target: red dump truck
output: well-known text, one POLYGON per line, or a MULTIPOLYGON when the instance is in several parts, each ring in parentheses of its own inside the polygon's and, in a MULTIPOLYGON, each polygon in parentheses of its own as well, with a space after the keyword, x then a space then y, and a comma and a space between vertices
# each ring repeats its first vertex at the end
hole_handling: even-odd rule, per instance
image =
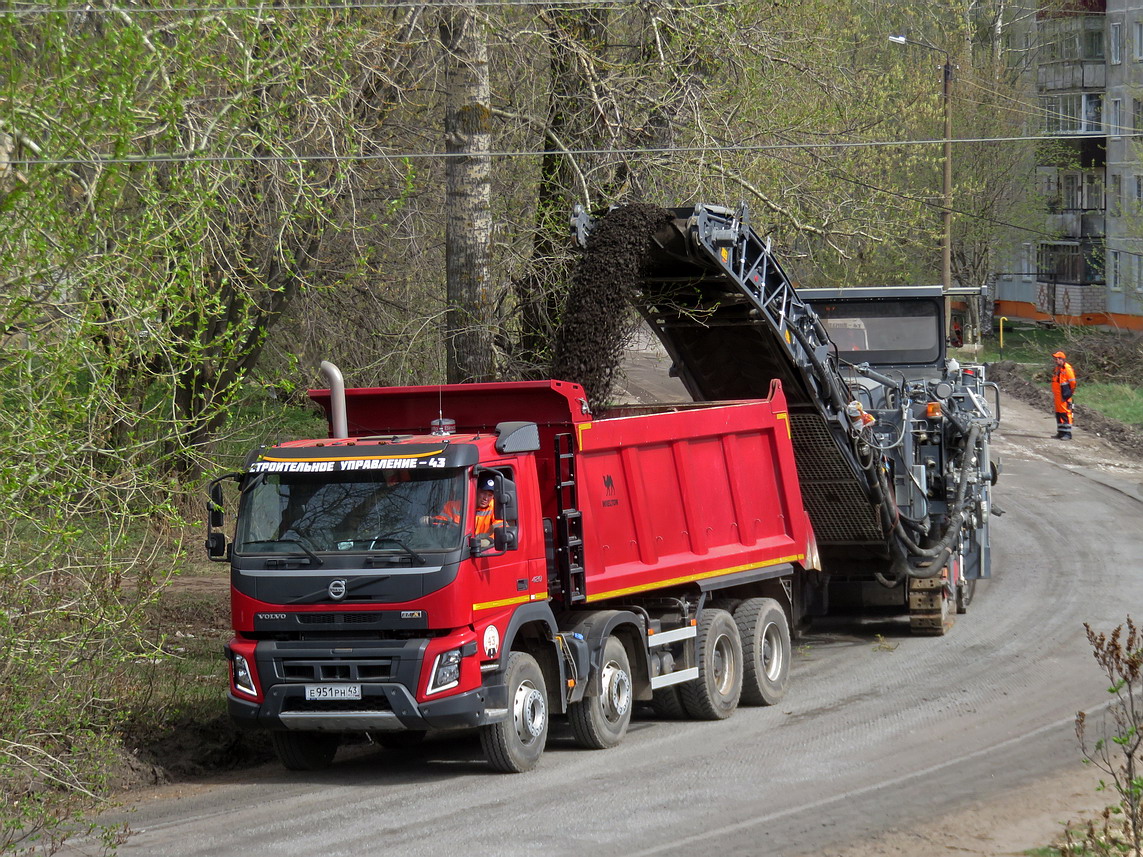
POLYGON ((551 716, 566 716, 578 745, 601 750, 621 742, 638 701, 660 712, 713 720, 728 717, 739 704, 772 704, 786 692, 791 656, 790 629, 800 621, 804 593, 818 564, 816 545, 799 489, 785 399, 777 382, 766 399, 590 413, 581 386, 555 381, 344 390, 336 368, 324 363, 331 389, 310 392, 329 417, 331 437, 263 447, 251 455, 244 472, 215 479, 210 488, 208 554, 231 567, 234 639, 228 644, 230 714, 239 725, 270 731, 280 762, 294 770, 328 765, 345 735, 364 735, 386 746, 415 744, 430 730, 478 727, 487 760, 496 771, 531 770, 543 753, 551 716), (224 534, 222 483, 230 478, 241 487, 233 535, 224 534))

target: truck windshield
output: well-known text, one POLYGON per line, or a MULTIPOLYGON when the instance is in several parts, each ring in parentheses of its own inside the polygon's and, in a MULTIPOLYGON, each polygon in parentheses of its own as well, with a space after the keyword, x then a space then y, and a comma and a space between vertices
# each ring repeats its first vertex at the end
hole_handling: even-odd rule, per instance
POLYGON ((852 364, 867 362, 873 364, 924 364, 937 362, 941 358, 942 318, 939 303, 931 300, 895 301, 856 301, 815 303, 814 308, 838 350, 839 359, 852 364))
POLYGON ((442 509, 460 509, 464 501, 466 484, 463 470, 426 471, 418 470, 366 470, 313 473, 258 473, 248 476, 239 510, 235 550, 240 553, 366 552, 407 554, 418 560, 420 553, 455 549, 460 545, 461 527, 440 515, 442 509))

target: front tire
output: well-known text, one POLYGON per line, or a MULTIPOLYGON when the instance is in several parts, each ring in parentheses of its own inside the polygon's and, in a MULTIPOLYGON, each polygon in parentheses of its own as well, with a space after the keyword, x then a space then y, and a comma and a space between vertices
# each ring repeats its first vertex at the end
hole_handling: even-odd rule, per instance
POLYGON ((956 610, 957 614, 966 614, 975 594, 975 590, 977 583, 977 579, 963 580, 957 587, 956 594, 956 610))
POLYGON ((743 664, 742 646, 737 626, 730 614, 723 610, 707 608, 703 610, 698 626, 696 647, 699 673, 698 678, 680 685, 678 690, 684 706, 691 718, 703 720, 719 720, 728 718, 737 706, 742 692, 743 664))
POLYGON ((548 735, 549 717, 546 686, 543 674, 534 658, 529 654, 522 652, 512 652, 508 658, 505 677, 508 693, 508 719, 480 728, 480 740, 488 763, 495 771, 507 773, 522 773, 534 768, 543 753, 548 735))
POLYGON ((741 603, 733 614, 741 636, 744 664, 741 703, 748 705, 774 705, 783 698, 787 690, 792 653, 792 645, 788 621, 785 612, 776 600, 768 598, 753 598, 741 603))
POLYGON ((276 755, 283 766, 291 771, 311 771, 324 769, 331 764, 341 739, 337 734, 316 732, 285 732, 273 731, 271 735, 272 744, 276 755))
POLYGON ((622 642, 616 636, 609 636, 604 647, 601 671, 601 692, 597 695, 587 697, 568 706, 568 716, 574 739, 579 746, 590 749, 606 749, 618 745, 622 740, 629 726, 633 710, 634 694, 628 655, 622 642))

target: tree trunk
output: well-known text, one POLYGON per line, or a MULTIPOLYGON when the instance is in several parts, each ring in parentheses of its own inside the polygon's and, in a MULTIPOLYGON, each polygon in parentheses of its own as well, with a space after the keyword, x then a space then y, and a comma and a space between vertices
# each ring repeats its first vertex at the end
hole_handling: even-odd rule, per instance
POLYGON ((442 8, 439 28, 445 63, 446 102, 444 122, 446 154, 446 271, 448 308, 446 320, 447 377, 450 383, 491 379, 494 370, 491 347, 493 296, 490 281, 490 261, 492 230, 490 166, 490 100, 486 32, 472 1, 442 8))

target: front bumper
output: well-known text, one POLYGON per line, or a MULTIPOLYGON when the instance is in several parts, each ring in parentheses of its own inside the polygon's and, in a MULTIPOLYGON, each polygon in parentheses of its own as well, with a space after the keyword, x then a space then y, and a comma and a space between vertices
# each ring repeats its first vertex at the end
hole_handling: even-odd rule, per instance
POLYGON ((474 690, 419 704, 402 684, 362 684, 362 700, 350 702, 315 702, 305 700, 303 685, 280 684, 269 687, 261 704, 228 694, 229 715, 239 727, 254 729, 343 732, 388 731, 470 728, 497 722, 507 717, 507 691, 503 683, 488 683, 474 690))

